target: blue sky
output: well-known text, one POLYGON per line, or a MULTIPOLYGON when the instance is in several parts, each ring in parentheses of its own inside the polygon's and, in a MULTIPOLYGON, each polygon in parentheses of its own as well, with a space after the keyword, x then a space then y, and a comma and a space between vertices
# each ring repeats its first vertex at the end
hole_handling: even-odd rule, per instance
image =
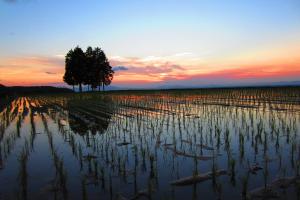
MULTIPOLYGON (((160 59, 157 65, 161 64, 161 60, 179 65, 187 63, 184 67, 195 71, 197 67, 203 69, 202 73, 210 67, 211 71, 236 67, 242 67, 245 63, 252 64, 253 60, 249 55, 268 56, 271 65, 278 62, 275 58, 282 52, 298 50, 300 30, 300 0, 294 0, 202 0, 194 1, 190 0, 182 1, 171 0, 115 1, 98 1, 94 0, 84 1, 66 0, 62 1, 48 0, 0 0, 0 22, 1 26, 0 37, 0 68, 9 65, 14 58, 35 58, 39 57, 51 59, 56 56, 63 56, 70 49, 78 45, 84 48, 88 46, 99 46, 103 48, 108 56, 112 58, 112 64, 116 58, 132 58, 141 59, 151 57, 160 59), (172 55, 179 54, 193 55, 174 61, 172 55)), ((280 62, 287 60, 297 60, 299 53, 291 52, 291 57, 284 55, 280 62)), ((265 60, 261 63, 255 60, 255 64, 265 64, 265 60)), ((141 66, 126 66, 130 67, 142 67, 148 64, 141 66)), ((119 59, 115 63, 122 64, 119 59)), ((63 69, 63 63, 59 66, 63 69)), ((0 80, 5 78, 0 76, 0 80)))

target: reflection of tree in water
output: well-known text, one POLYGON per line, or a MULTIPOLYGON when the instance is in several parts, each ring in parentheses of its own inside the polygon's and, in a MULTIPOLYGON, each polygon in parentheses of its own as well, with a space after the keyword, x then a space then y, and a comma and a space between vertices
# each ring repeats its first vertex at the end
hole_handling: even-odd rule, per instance
POLYGON ((69 121, 69 125, 71 129, 74 133, 79 133, 77 134, 84 135, 88 130, 87 122, 86 124, 81 118, 71 114, 71 112, 68 113, 69 121))
POLYGON ((14 98, 0 98, 0 140, 1 142, 3 137, 6 129, 17 116, 18 114, 18 107, 14 98))
POLYGON ((85 134, 89 131, 94 135, 97 133, 102 134, 106 131, 109 125, 112 116, 114 112, 114 108, 112 104, 112 99, 109 97, 104 97, 97 100, 93 99, 93 100, 86 99, 82 100, 74 99, 69 99, 67 105, 68 103, 68 114, 69 124, 72 131, 81 135, 85 134))
POLYGON ((13 99, 11 98, 0 98, 0 113, 8 106, 10 105, 13 99))

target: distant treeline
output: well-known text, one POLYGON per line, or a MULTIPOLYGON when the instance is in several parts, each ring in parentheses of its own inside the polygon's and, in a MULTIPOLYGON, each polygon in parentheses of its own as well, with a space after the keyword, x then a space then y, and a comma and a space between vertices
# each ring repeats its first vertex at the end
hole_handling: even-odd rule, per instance
POLYGON ((40 94, 59 93, 67 93, 74 92, 70 89, 64 88, 60 88, 49 86, 36 86, 24 87, 20 86, 6 87, 2 85, 0 87, 0 97, 14 96, 18 96, 34 94, 40 94))

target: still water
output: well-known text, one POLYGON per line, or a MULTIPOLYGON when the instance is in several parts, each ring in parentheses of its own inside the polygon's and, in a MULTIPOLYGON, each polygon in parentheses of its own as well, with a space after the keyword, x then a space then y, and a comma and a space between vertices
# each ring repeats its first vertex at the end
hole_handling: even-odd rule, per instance
POLYGON ((269 198, 300 199, 300 183, 298 179, 300 164, 300 112, 299 99, 286 100, 278 99, 273 100, 253 97, 236 99, 221 95, 215 96, 192 94, 180 95, 159 93, 138 95, 120 94, 100 95, 96 94, 78 95, 41 96, 21 97, 9 100, 0 112, 0 199, 205 199, 265 199, 269 198))

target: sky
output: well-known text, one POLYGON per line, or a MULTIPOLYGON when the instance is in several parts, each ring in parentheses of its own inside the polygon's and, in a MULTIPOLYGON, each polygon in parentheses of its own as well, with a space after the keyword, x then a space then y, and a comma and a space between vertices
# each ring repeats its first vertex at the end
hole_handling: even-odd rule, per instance
POLYGON ((106 54, 115 72, 112 85, 122 87, 152 87, 169 85, 180 86, 234 85, 295 81, 300 81, 300 0, 125 0, 87 0, 0 0, 0 83, 8 86, 19 85, 46 85, 63 86, 62 77, 64 73, 64 57, 68 51, 78 45, 85 50, 89 46, 102 48, 106 54))

